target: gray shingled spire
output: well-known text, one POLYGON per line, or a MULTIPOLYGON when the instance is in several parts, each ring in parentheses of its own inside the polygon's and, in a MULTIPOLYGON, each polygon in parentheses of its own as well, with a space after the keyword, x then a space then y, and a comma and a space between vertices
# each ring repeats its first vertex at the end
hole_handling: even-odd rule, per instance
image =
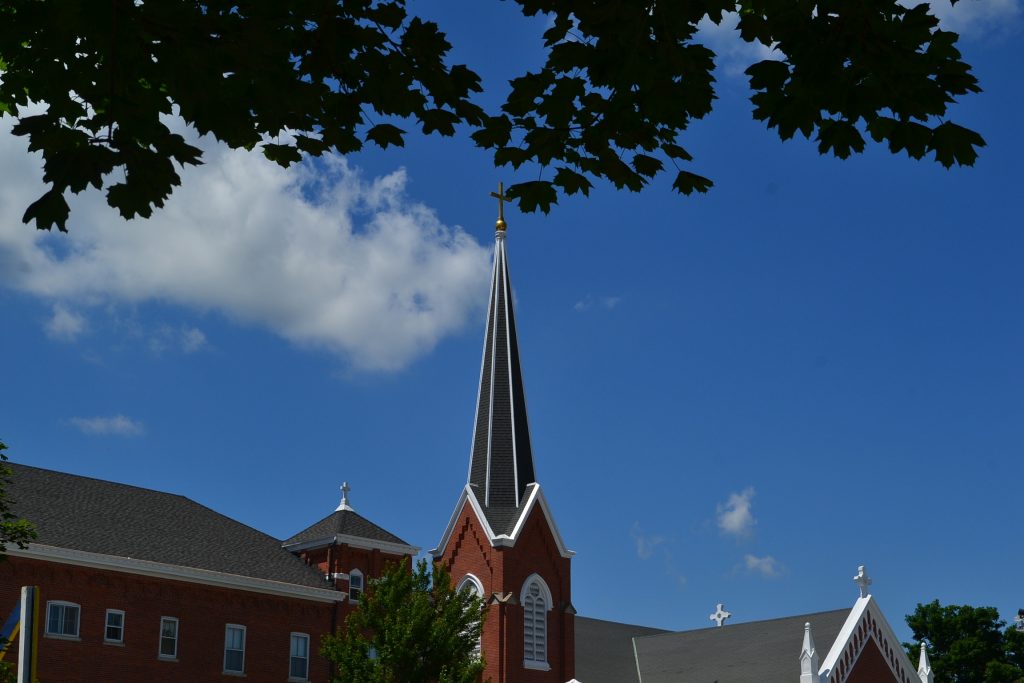
POLYGON ((493 269, 469 476, 469 482, 495 533, 508 533, 514 525, 525 496, 527 485, 535 481, 531 443, 516 332, 514 310, 505 245, 505 224, 502 216, 498 222, 493 269))

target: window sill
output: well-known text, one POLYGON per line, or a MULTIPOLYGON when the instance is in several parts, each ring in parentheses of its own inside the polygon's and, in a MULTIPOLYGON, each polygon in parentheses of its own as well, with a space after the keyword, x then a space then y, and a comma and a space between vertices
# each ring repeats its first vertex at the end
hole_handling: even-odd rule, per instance
POLYGON ((176 663, 179 661, 176 656, 158 655, 158 660, 165 662, 172 662, 176 663))
POLYGON ((550 665, 546 662, 541 662, 530 660, 524 660, 523 664, 524 668, 533 670, 546 671, 551 671, 550 665))
POLYGON ((44 637, 49 639, 62 640, 77 642, 81 642, 81 638, 75 634, 75 636, 69 635, 49 633, 44 633, 44 637))
POLYGON ((125 645, 123 641, 104 640, 103 643, 105 645, 119 647, 124 647, 125 645))
POLYGON ((297 677, 290 677, 287 679, 287 683, 308 683, 309 679, 308 677, 299 678, 297 677))
POLYGON ((244 672, 223 670, 221 674, 225 676, 236 677, 246 677, 246 674, 244 672))

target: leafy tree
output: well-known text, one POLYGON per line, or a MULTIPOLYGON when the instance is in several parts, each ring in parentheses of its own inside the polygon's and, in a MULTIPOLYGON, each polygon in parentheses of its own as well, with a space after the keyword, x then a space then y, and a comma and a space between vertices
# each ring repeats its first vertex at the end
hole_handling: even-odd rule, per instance
POLYGON ((942 605, 936 600, 926 604, 918 604, 913 614, 905 617, 918 644, 903 643, 912 661, 917 661, 921 641, 925 641, 936 683, 1024 683, 1024 632, 1007 626, 994 607, 974 607, 966 605, 942 605))
POLYGON ((29 521, 19 518, 11 509, 12 502, 4 489, 7 484, 11 483, 12 470, 4 464, 8 459, 4 452, 7 448, 6 444, 0 439, 0 558, 6 550, 7 544, 14 543, 20 548, 25 548, 31 540, 36 539, 36 532, 34 527, 29 521))
POLYGON ((454 591, 449 573, 443 565, 434 563, 432 571, 426 560, 421 560, 411 572, 407 559, 400 564, 391 565, 381 578, 371 581, 358 607, 351 613, 338 633, 323 637, 321 654, 336 666, 335 683, 477 683, 484 666, 477 652, 483 617, 483 600, 467 591, 454 591))
POLYGON ((560 195, 587 194, 598 179, 635 191, 671 168, 674 189, 685 194, 708 191, 713 181, 692 171, 691 156, 678 139, 692 121, 708 115, 714 99, 714 53, 696 38, 701 19, 719 23, 726 12, 738 12, 740 37, 773 48, 779 59, 759 61, 747 68, 755 116, 785 140, 799 133, 818 142, 819 152, 845 158, 864 149, 868 138, 918 159, 930 153, 942 165, 971 165, 984 141, 977 133, 946 119, 953 98, 981 90, 956 47, 957 34, 941 30, 926 3, 908 9, 897 0, 514 0, 525 15, 547 14, 553 25, 542 34, 547 52, 545 66, 511 80, 511 91, 498 111, 486 112, 471 99, 481 88, 479 76, 468 67, 445 62, 451 46, 435 23, 408 14, 404 0, 305 0, 301 2, 186 0, 40 3, 36 0, 0 0, 0 110, 18 118, 13 134, 27 137, 29 150, 42 151, 47 191, 27 208, 23 221, 66 230, 69 210, 64 193, 106 188, 107 202, 126 217, 149 216, 180 182, 177 167, 201 163, 201 153, 160 119, 175 112, 199 133, 209 133, 233 148, 260 148, 266 157, 286 166, 306 155, 357 152, 367 143, 402 146, 409 127, 448 136, 467 128, 476 144, 493 152, 496 166, 539 166, 539 179, 511 185, 509 193, 524 211, 548 210, 560 195), (45 113, 29 108, 29 102, 46 103, 45 113))

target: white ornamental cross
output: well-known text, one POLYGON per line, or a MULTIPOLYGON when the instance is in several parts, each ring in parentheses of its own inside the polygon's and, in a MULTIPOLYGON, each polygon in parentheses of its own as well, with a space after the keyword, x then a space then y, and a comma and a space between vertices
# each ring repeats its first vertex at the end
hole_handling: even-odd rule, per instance
POLYGON ((715 612, 709 616, 709 620, 715 621, 717 626, 722 627, 725 621, 733 615, 724 609, 723 603, 718 603, 715 612))
POLYGON ((858 586, 860 591, 860 597, 863 598, 868 595, 868 587, 873 583, 872 579, 868 576, 864 565, 858 566, 858 574, 853 579, 858 586))

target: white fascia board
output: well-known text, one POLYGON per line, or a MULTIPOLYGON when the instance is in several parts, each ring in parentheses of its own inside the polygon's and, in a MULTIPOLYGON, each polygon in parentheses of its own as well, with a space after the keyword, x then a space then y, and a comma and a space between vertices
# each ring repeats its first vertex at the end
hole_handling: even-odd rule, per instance
POLYGON ((329 603, 347 600, 347 594, 331 589, 324 589, 270 580, 132 558, 95 553, 33 543, 26 549, 9 548, 6 553, 10 556, 67 564, 206 585, 211 586, 329 603))
POLYGON ((533 487, 528 496, 526 504, 520 517, 510 536, 513 544, 522 530, 531 511, 535 505, 539 505, 555 540, 560 555, 565 558, 570 558, 575 555, 575 551, 568 550, 561 536, 540 485, 535 482, 527 486, 533 487))
POLYGON ((419 553, 420 548, 409 545, 341 534, 299 543, 289 544, 281 546, 290 552, 295 553, 310 549, 328 546, 334 543, 348 545, 355 548, 371 550, 377 550, 393 554, 414 556, 419 553))
POLYGON ((562 557, 569 558, 574 556, 575 552, 567 549, 556 525, 545 497, 539 484, 531 483, 528 487, 529 491, 527 499, 516 525, 510 535, 505 534, 497 535, 490 526, 471 487, 467 483, 460 497, 447 527, 437 547, 430 552, 434 558, 441 557, 457 525, 461 510, 468 500, 492 547, 510 547, 514 546, 534 506, 539 505, 555 540, 558 551, 562 557))
POLYGON ((468 500, 477 518, 493 547, 496 537, 486 518, 471 486, 467 483, 462 491, 445 530, 437 546, 428 552, 436 559, 441 556, 457 526, 461 511, 468 500))
MULTIPOLYGON (((871 615, 890 644, 890 649, 897 651, 897 664, 903 669, 909 680, 916 680, 917 671, 903 649, 902 642, 896 635, 873 596, 870 594, 857 600, 819 670, 819 676, 824 676, 823 680, 833 683, 837 680, 830 675, 846 649, 858 625, 864 620, 867 613, 871 615)), ((855 655, 859 657, 868 638, 875 640, 876 645, 884 656, 884 649, 872 631, 867 629, 868 636, 861 644, 855 655)), ((892 667, 888 659, 883 656, 887 664, 892 667)), ((894 672, 898 677, 900 672, 894 672)))

